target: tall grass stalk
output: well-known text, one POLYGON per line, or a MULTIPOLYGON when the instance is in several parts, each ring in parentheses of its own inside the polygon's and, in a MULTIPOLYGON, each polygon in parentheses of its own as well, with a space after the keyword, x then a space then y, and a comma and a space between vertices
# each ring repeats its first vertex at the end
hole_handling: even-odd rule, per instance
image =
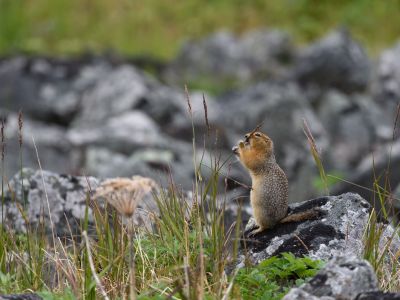
POLYGON ((97 285, 99 288, 103 297, 105 300, 109 300, 109 298, 103 286, 102 285, 100 280, 96 272, 90 248, 90 243, 86 231, 83 231, 82 234, 83 237, 86 245, 87 252, 89 263, 92 273, 97 285))
MULTIPOLYGON (((23 205, 24 214, 27 210, 27 200, 25 196, 24 189, 24 185, 23 162, 23 148, 22 150, 23 142, 23 116, 22 111, 19 111, 18 116, 18 132, 19 154, 20 171, 21 189, 21 194, 23 205)), ((29 220, 29 216, 26 218, 24 218, 26 226, 27 236, 27 249, 29 268, 28 272, 29 280, 32 285, 34 280, 32 269, 33 271, 32 252, 32 243, 31 238, 32 229, 29 220)))
MULTIPOLYGON (((5 228, 5 219, 4 215, 5 203, 4 186, 5 172, 5 123, 4 119, 1 119, 0 134, 0 141, 1 175, 1 216, 0 237, 0 241, 4 241, 5 237, 3 236, 6 232, 2 229, 5 228)), ((1 245, 0 250, 0 270, 2 273, 6 273, 6 266, 7 248, 5 245, 1 245)))
POLYGON ((399 238, 399 234, 400 224, 391 223, 391 217, 389 213, 392 209, 392 201, 387 201, 390 199, 397 201, 391 194, 390 178, 391 174, 392 149, 396 136, 400 111, 400 104, 398 104, 393 125, 392 139, 390 144, 389 155, 386 167, 381 174, 376 174, 375 160, 373 158, 372 167, 374 180, 372 189, 373 193, 372 200, 376 207, 375 199, 378 198, 379 202, 380 211, 377 212, 375 208, 372 210, 364 235, 364 258, 368 260, 374 268, 378 276, 381 288, 388 291, 396 291, 400 290, 400 274, 398 271, 400 267, 399 259, 400 255, 400 249, 395 253, 392 252, 392 241, 399 238), (390 224, 382 224, 382 220, 390 224), (389 231, 393 228, 392 232, 389 231))
POLYGON ((319 152, 314 138, 308 125, 306 120, 304 118, 303 120, 303 131, 307 138, 312 156, 316 164, 322 183, 323 183, 326 194, 329 195, 329 188, 328 179, 324 169, 321 157, 319 152))

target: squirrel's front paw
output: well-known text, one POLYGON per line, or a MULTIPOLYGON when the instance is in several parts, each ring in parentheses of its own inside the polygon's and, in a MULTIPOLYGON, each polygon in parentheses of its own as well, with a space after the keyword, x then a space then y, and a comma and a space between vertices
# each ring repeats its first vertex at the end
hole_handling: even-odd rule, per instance
POLYGON ((248 148, 249 144, 248 142, 241 140, 240 140, 237 145, 232 148, 232 152, 237 155, 241 154, 240 153, 240 150, 245 150, 243 149, 248 148))
POLYGON ((236 155, 240 154, 239 153, 239 147, 238 146, 234 146, 233 148, 232 146, 232 152, 236 155))
POLYGON ((241 140, 237 143, 238 144, 232 147, 232 152, 237 155, 239 155, 240 149, 243 149, 244 148, 244 144, 242 140, 241 140))

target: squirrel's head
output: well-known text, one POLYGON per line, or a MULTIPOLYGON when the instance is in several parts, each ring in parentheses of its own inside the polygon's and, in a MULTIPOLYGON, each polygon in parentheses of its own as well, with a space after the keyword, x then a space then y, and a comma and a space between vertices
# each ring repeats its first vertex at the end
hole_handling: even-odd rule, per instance
POLYGON ((265 134, 261 132, 257 131, 252 132, 248 133, 244 136, 245 140, 238 143, 238 146, 233 147, 232 152, 236 154, 245 167, 251 171, 255 172, 264 166, 266 163, 275 161, 274 155, 273 144, 272 140, 265 134))

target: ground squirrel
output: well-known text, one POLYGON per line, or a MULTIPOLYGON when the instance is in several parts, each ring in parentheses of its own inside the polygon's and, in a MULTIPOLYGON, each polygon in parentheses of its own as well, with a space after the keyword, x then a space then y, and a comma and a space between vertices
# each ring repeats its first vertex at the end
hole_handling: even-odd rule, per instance
POLYGON ((232 150, 238 157, 241 162, 249 171, 252 181, 252 186, 250 194, 250 199, 253 210, 255 220, 258 228, 252 231, 251 235, 258 233, 273 227, 278 223, 295 222, 315 218, 320 213, 313 209, 300 213, 288 215, 288 181, 284 171, 280 168, 275 159, 273 142, 268 136, 258 131, 259 125, 256 129, 244 136, 245 140, 239 141, 238 145, 233 147, 232 150))

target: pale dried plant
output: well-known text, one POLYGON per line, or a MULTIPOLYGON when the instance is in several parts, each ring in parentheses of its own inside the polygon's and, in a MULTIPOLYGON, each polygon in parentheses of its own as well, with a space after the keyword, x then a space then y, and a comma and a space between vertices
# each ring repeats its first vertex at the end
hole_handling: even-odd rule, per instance
POLYGON ((142 190, 128 191, 124 190, 120 190, 115 192, 107 197, 107 201, 122 215, 126 218, 131 218, 135 211, 137 205, 139 201, 143 199, 144 193, 142 190))
POLYGON ((158 189, 158 185, 152 179, 139 176, 134 176, 131 178, 115 178, 104 180, 96 190, 94 197, 96 199, 101 198, 105 198, 107 202, 111 205, 123 216, 127 218, 132 217, 138 204, 145 196, 153 191, 158 189))
POLYGON ((132 240, 134 226, 132 217, 139 202, 142 201, 145 196, 155 190, 158 190, 158 186, 152 179, 139 176, 134 176, 131 178, 116 178, 105 180, 96 190, 94 197, 96 199, 101 198, 105 198, 107 202, 111 205, 124 217, 129 220, 127 228, 128 230, 129 258, 129 265, 130 269, 129 276, 130 280, 129 297, 130 300, 136 300, 135 257, 135 252, 132 240))

